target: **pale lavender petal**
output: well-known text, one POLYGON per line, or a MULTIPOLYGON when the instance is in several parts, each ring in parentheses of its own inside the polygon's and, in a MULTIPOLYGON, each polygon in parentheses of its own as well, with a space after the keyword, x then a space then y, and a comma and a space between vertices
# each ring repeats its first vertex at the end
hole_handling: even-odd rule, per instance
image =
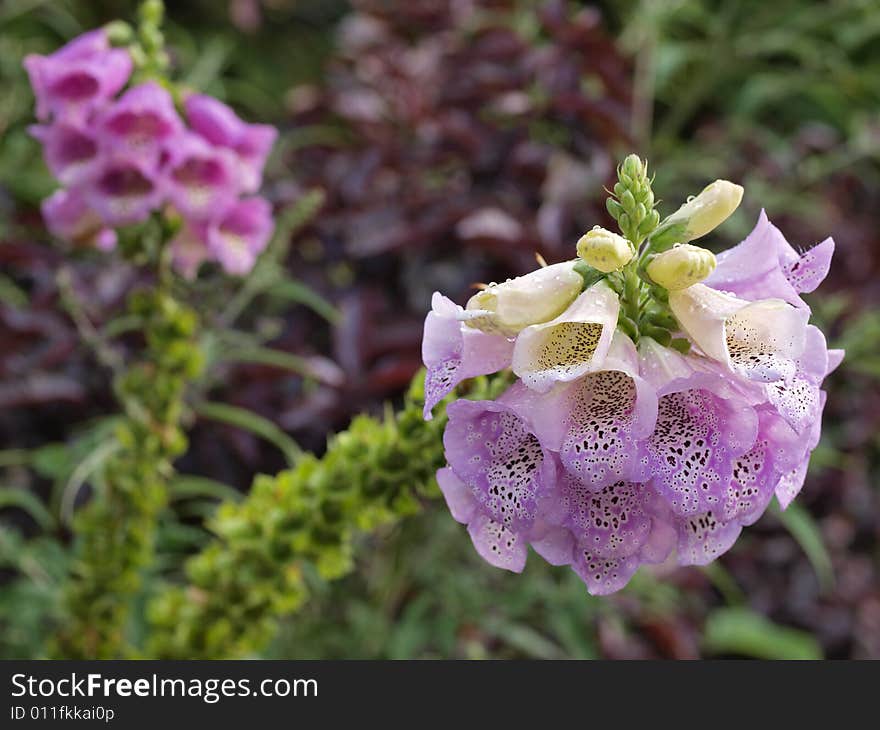
POLYGON ((843 361, 845 355, 845 351, 841 349, 832 349, 827 351, 827 359, 828 357, 826 376, 835 371, 843 361))
POLYGON ((432 409, 462 381, 468 378, 499 371, 510 365, 513 343, 504 337, 486 334, 468 327, 456 318, 461 308, 443 295, 435 292, 432 299, 432 311, 426 316, 422 346, 422 357, 426 368, 424 418, 429 421, 432 417, 432 409))
POLYGON ((772 497, 781 473, 780 465, 786 455, 781 452, 789 447, 787 442, 779 443, 774 436, 776 431, 769 419, 774 417, 768 411, 760 410, 759 415, 760 422, 758 436, 751 450, 733 459, 733 473, 727 487, 720 516, 724 522, 735 521, 741 525, 749 525, 755 522, 763 513, 772 497))
POLYGON ((439 488, 443 494, 448 507, 454 519, 459 523, 466 524, 473 518, 477 506, 477 502, 471 490, 458 478, 449 466, 438 470, 436 476, 439 488))
POLYGON ((742 530, 742 526, 736 522, 723 523, 712 509, 704 513, 678 519, 678 531, 677 559, 680 565, 707 565, 731 548, 742 530))
POLYGON ((207 226, 207 247, 228 274, 246 275, 253 267, 259 255, 269 243, 274 227, 271 204, 263 198, 250 198, 240 200, 229 206, 220 217, 213 220, 207 226))
POLYGON ((640 565, 639 556, 632 556, 620 558, 602 557, 595 553, 588 544, 578 545, 575 551, 575 560, 571 567, 581 577, 591 595, 605 595, 613 593, 624 587, 635 573, 640 565))
MULTIPOLYGON (((799 464, 787 469, 782 476, 776 486, 775 493, 782 509, 786 509, 803 487, 807 473, 811 454, 818 444, 821 436, 821 414, 826 401, 826 392, 820 391, 819 411, 812 425, 806 444, 806 450, 799 464)), ((791 467, 790 463, 779 467, 783 469, 791 467)))
POLYGON ((568 514, 565 524, 577 538, 580 545, 600 557, 623 558, 636 554, 647 541, 651 531, 652 517, 645 508, 644 501, 648 489, 647 485, 621 481, 607 486, 597 491, 567 473, 560 477, 561 500, 568 514))
POLYGON ((516 396, 516 410, 532 423, 541 441, 549 448, 560 452, 561 461, 566 471, 592 489, 597 490, 619 481, 644 481, 649 477, 647 453, 644 438, 652 432, 656 421, 657 401, 654 389, 637 375, 638 361, 633 345, 626 337, 617 333, 614 338, 605 363, 609 369, 587 375, 572 383, 559 386, 544 396, 518 385, 509 390, 510 397, 516 396))
POLYGON ((478 502, 480 512, 516 531, 529 531, 538 517, 538 501, 543 493, 553 489, 555 484, 555 466, 525 422, 507 406, 496 401, 457 400, 447 407, 448 421, 443 439, 447 460, 457 476, 466 484, 478 502))
POLYGON ((478 513, 468 525, 468 531, 477 552, 481 557, 493 566, 519 573, 524 569, 526 561, 528 545, 523 536, 484 514, 478 513))
POLYGON ((835 247, 833 239, 829 238, 799 255, 798 260, 784 265, 783 271, 791 286, 797 291, 803 293, 813 292, 822 282, 828 274, 835 247))
POLYGON ((777 227, 771 224, 763 209, 755 228, 740 244, 717 255, 717 265, 714 271, 704 282, 708 286, 730 292, 744 299, 752 300, 779 298, 799 307, 805 306, 794 287, 790 284, 782 266, 795 264, 799 258, 777 227))
POLYGON ((707 390, 683 390, 665 395, 659 399, 656 429, 647 442, 653 485, 677 515, 691 515, 712 510, 719 513, 734 467, 734 459, 749 449, 756 439, 758 423, 754 408, 735 399, 722 398, 707 390))
POLYGON ((542 526, 533 528, 530 540, 531 547, 545 560, 553 566, 570 565, 574 558, 574 550, 575 544, 574 539, 570 531, 564 528, 556 526, 542 526))

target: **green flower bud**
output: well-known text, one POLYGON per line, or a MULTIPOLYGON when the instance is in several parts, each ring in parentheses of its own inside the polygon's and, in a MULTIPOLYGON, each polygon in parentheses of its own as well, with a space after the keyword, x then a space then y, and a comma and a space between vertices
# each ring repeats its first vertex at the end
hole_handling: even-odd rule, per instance
POLYGON ((715 268, 716 260, 712 252, 690 244, 677 244, 670 249, 654 257, 647 267, 647 273, 654 282, 667 289, 674 291, 684 289, 703 280, 709 276, 715 268))
POLYGON ((621 236, 605 229, 597 226, 580 238, 577 244, 577 255, 595 269, 607 273, 621 269, 631 260, 634 254, 633 248, 627 240, 621 236))
POLYGON ((575 261, 568 261, 539 269, 528 274, 500 284, 495 284, 471 297, 462 316, 467 325, 488 333, 512 336, 531 325, 546 322, 555 318, 568 308, 581 292, 584 280, 574 269, 575 261))
POLYGON ((665 221, 664 226, 685 223, 686 231, 680 241, 687 242, 701 237, 713 230, 730 216, 740 204, 743 194, 743 187, 725 180, 717 180, 705 188, 700 194, 687 202, 665 221))

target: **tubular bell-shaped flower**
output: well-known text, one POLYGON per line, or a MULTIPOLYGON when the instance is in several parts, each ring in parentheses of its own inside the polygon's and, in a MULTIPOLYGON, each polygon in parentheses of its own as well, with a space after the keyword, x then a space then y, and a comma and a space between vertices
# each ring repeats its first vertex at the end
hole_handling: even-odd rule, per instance
POLYGON ((51 125, 32 125, 29 129, 30 134, 42 143, 44 156, 48 168, 63 185, 75 185, 89 178, 95 168, 99 158, 98 144, 95 138, 85 127, 65 122, 57 122, 51 125))
POLYGON ((587 373, 601 368, 616 328, 619 311, 618 297, 605 282, 599 282, 582 293, 557 317, 549 321, 527 327, 520 332, 514 347, 512 366, 513 371, 530 388, 545 392, 558 382, 569 382, 587 373))
POLYGON ((93 243, 102 250, 111 250, 115 247, 117 240, 115 232, 108 228, 103 227, 101 219, 79 193, 65 190, 58 190, 42 202, 41 211, 47 227, 52 234, 75 243, 93 243))
POLYGON ((107 225, 113 226, 130 224, 145 220, 154 209, 161 203, 165 196, 165 188, 162 180, 148 165, 126 157, 107 156, 101 158, 94 173, 84 187, 84 195, 88 203, 100 216, 107 225))
POLYGON ((127 50, 111 48, 105 30, 95 30, 80 36, 49 56, 33 54, 27 56, 24 61, 36 99, 36 117, 41 120, 47 120, 51 115, 62 116, 73 122, 81 122, 96 105, 112 97, 124 86, 132 72, 132 61, 127 50))
POLYGON ((169 200, 181 214, 189 218, 205 220, 225 210, 237 197, 239 190, 235 177, 235 170, 227 151, 213 147, 195 134, 185 133, 177 138, 174 145, 168 150, 168 160, 165 166, 169 200))
POLYGON ((444 447, 452 473, 465 488, 467 493, 447 474, 444 478, 447 497, 456 507, 459 517, 464 517, 476 549, 482 557, 494 565, 518 572, 523 568, 530 533, 538 518, 541 504, 551 493, 555 485, 555 463, 526 422, 509 402, 506 394, 496 401, 477 401, 459 400, 447 407, 449 422, 444 433, 444 447))
POLYGON ((152 166, 157 165, 164 146, 182 132, 183 124, 176 112, 172 98, 168 91, 155 82, 148 82, 130 88, 116 101, 102 111, 97 122, 97 134, 102 143, 111 153, 127 156, 152 166))
POLYGON ((583 286, 583 278, 574 269, 574 262, 565 262, 541 268, 527 275, 498 284, 494 284, 472 296, 461 316, 468 326, 490 334, 514 336, 526 327, 553 319, 562 313, 580 293, 583 286))
POLYGON ((210 96, 199 94, 191 94, 184 102, 187 119, 192 129, 212 145, 230 150, 233 154, 236 162, 238 183, 244 193, 255 193, 261 185, 263 168, 277 136, 277 130, 270 125, 245 123, 228 106, 210 96))
POLYGON ((422 344, 422 358, 426 368, 424 417, 430 420, 432 409, 462 381, 468 378, 497 372, 510 366, 512 354, 513 343, 503 336, 487 334, 467 326, 461 321, 463 309, 439 293, 435 292, 432 298, 432 309, 426 317, 422 344))
POLYGON ((669 306, 682 328, 696 345, 708 356, 728 366, 731 371, 751 379, 768 382, 790 378, 794 375, 796 359, 804 349, 806 327, 809 313, 794 307, 779 299, 767 299, 750 302, 700 284, 696 284, 683 290, 669 292, 669 306))
POLYGON ((207 245, 212 254, 228 273, 238 275, 246 274, 252 269, 258 256, 268 244, 273 230, 272 210, 270 204, 265 199, 256 197, 241 200, 233 204, 219 216, 207 224, 207 245))

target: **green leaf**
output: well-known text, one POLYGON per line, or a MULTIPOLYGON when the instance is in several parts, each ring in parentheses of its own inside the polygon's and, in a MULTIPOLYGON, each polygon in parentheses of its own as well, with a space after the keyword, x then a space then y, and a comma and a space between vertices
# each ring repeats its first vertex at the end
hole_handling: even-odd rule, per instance
POLYGON ((776 624, 747 608, 723 608, 715 611, 710 614, 706 623, 703 640, 704 649, 711 654, 731 654, 762 659, 783 659, 814 660, 823 659, 822 650, 816 639, 808 633, 776 624))
POLYGON ((268 290, 266 294, 303 305, 311 309, 331 324, 337 324, 340 318, 340 314, 334 306, 311 288, 299 281, 287 279, 283 279, 275 283, 268 290))
POLYGON ((343 376, 336 366, 321 367, 320 360, 306 358, 271 348, 259 346, 234 349, 221 353, 221 360, 227 362, 239 362, 263 364, 278 367, 330 385, 339 385, 343 376))
POLYGON ((824 593, 834 587, 834 576, 831 559, 826 547, 819 528, 807 510, 797 503, 791 503, 785 511, 781 510, 775 499, 771 507, 773 512, 804 551, 816 574, 821 589, 824 593))
POLYGON ((45 530, 53 529, 55 521, 40 499, 26 489, 3 487, 0 491, 0 509, 12 507, 23 510, 30 516, 45 530))
POLYGON ((201 417, 235 426, 252 433, 274 444, 284 455, 290 465, 295 464, 302 452, 298 444, 286 433, 271 421, 249 410, 228 404, 212 402, 200 403, 194 410, 201 417))

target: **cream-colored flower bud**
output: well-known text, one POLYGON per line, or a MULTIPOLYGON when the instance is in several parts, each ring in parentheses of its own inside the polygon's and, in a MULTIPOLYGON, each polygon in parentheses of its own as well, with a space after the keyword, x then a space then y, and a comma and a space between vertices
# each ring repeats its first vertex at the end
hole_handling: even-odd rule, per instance
POLYGON ((701 193, 683 205, 667 219, 667 224, 686 223, 686 234, 681 237, 682 242, 690 241, 701 237, 713 230, 730 216, 740 204, 744 190, 742 186, 725 180, 717 180, 705 188, 701 193))
POLYGON ((488 333, 514 336, 527 326, 549 321, 563 313, 581 292, 584 281, 582 276, 574 270, 575 261, 568 261, 539 269, 528 274, 500 284, 495 284, 476 294, 468 301, 466 309, 461 313, 461 318, 469 326, 488 333))
POLYGON ((633 247, 624 237, 600 227, 596 226, 580 238, 577 244, 577 255, 592 267, 602 272, 607 273, 621 269, 631 260, 634 254, 633 247))
POLYGON ((670 249, 654 257, 647 267, 647 273, 654 282, 668 290, 682 290, 705 279, 715 270, 716 262, 714 254, 708 250, 689 244, 677 244, 670 249))

